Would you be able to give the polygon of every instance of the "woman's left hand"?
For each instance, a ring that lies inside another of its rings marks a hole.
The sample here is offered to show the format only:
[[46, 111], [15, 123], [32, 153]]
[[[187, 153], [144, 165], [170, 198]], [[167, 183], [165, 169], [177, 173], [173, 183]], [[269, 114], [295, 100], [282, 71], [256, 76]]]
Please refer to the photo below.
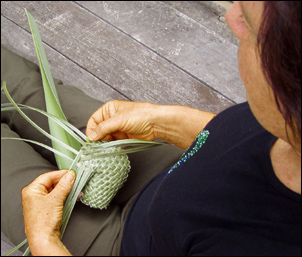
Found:
[[65, 252], [57, 252], [57, 250], [65, 250], [69, 253], [60, 240], [60, 226], [62, 221], [63, 209], [63, 204], [73, 185], [75, 180], [75, 172], [73, 171], [68, 172], [67, 170], [61, 170], [57, 171], [54, 171], [43, 174], [36, 178], [32, 183], [22, 189], [22, 200], [24, 221], [25, 231], [32, 254], [43, 255], [48, 254], [43, 250], [47, 248], [52, 251], [52, 255], [56, 252], [61, 254]]

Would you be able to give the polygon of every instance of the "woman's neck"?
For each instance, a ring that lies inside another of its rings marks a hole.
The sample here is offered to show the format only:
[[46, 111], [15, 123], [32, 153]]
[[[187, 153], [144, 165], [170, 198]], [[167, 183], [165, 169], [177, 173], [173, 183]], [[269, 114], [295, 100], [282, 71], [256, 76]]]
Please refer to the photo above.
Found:
[[270, 152], [271, 158], [272, 163], [274, 171], [279, 180], [287, 187], [293, 191], [297, 193], [301, 194], [301, 153], [294, 150], [290, 144], [282, 139], [278, 138], [272, 147]]

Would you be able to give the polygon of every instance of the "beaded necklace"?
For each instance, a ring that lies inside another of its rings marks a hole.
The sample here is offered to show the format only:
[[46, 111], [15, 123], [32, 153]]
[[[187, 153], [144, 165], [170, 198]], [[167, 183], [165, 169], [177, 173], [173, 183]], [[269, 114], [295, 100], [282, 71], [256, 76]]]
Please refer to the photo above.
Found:
[[194, 141], [195, 143], [194, 147], [189, 151], [188, 151], [191, 147], [191, 146], [186, 150], [180, 158], [178, 162], [168, 171], [164, 178], [165, 178], [177, 168], [179, 167], [197, 152], [202, 146], [206, 141], [209, 135], [210, 134], [208, 130], [202, 130], [197, 136]]

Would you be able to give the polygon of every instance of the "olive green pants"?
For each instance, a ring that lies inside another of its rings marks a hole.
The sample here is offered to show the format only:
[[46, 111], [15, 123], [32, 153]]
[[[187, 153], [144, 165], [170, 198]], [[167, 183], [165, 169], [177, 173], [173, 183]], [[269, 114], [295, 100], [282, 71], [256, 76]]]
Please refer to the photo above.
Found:
[[[77, 201], [62, 241], [73, 255], [119, 255], [124, 223], [133, 200], [142, 187], [153, 177], [160, 172], [172, 166], [178, 159], [183, 151], [170, 145], [165, 145], [142, 152], [130, 154], [131, 170], [127, 181], [106, 210], [93, 209]], [[53, 153], [38, 146], [15, 140], [1, 140], [1, 230], [16, 245], [25, 239], [21, 199], [21, 189], [30, 183], [40, 174], [58, 169], [56, 165]], [[12, 97], [16, 102], [45, 110], [45, 104], [41, 78], [38, 66], [1, 46], [1, 81], [6, 81], [8, 89]], [[75, 87], [64, 85], [60, 80], [55, 80], [56, 86], [63, 110], [69, 122], [85, 133], [86, 125], [89, 118], [103, 103], [88, 96]], [[40, 133], [15, 111], [1, 112], [1, 137], [18, 137], [31, 139], [51, 146], [51, 141]], [[27, 115], [45, 130], [49, 132], [47, 118], [33, 111], [26, 111]], [[1, 97], [1, 104], [9, 101], [2, 92]], [[23, 252], [26, 246], [22, 248]]]

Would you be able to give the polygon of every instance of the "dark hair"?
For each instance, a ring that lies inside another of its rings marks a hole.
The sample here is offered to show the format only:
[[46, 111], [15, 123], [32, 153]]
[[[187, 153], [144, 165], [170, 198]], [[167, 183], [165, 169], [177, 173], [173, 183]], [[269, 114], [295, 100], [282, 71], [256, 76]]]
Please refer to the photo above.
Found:
[[265, 1], [261, 24], [259, 30], [257, 41], [258, 48], [263, 72], [266, 79], [274, 92], [275, 99], [278, 107], [286, 122], [293, 132], [295, 139], [301, 140], [301, 1]]

